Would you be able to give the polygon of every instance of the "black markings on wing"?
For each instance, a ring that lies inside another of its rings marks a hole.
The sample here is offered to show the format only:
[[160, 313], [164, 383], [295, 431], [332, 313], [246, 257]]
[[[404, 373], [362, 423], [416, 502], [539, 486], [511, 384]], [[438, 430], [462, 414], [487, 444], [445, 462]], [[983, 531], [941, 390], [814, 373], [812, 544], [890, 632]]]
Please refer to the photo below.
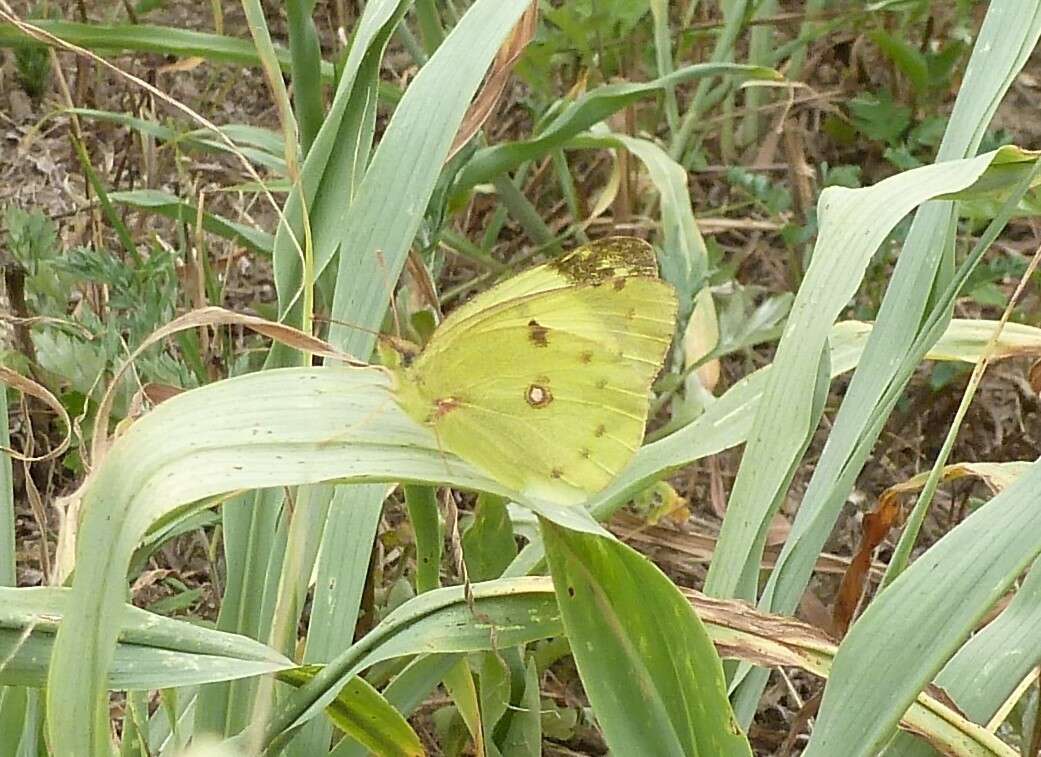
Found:
[[[675, 325], [676, 303], [672, 288], [657, 279], [639, 277], [626, 279], [627, 292], [622, 296], [609, 287], [562, 285], [494, 304], [478, 311], [466, 310], [470, 314], [463, 318], [448, 317], [439, 329], [426, 351], [451, 342], [475, 331], [514, 329], [531, 329], [530, 322], [534, 317], [538, 326], [591, 338], [595, 335], [606, 334], [619, 338], [648, 340], [664, 351], [670, 342]], [[614, 297], [625, 296], [625, 307], [634, 309], [633, 318], [626, 318]]]
[[528, 321], [528, 332], [529, 340], [537, 347], [547, 347], [548, 341], [550, 330], [538, 323], [534, 318]]
[[658, 273], [657, 262], [652, 248], [646, 241], [630, 237], [615, 237], [591, 243], [578, 248], [548, 265], [574, 282], [598, 284], [618, 277], [633, 276], [643, 276], [656, 277]]
[[[596, 423], [592, 428], [594, 435], [604, 436], [610, 428], [631, 425], [641, 437], [646, 420], [647, 394], [614, 387], [594, 392], [575, 394], [582, 391], [582, 386], [575, 387], [568, 383], [566, 389], [561, 387], [562, 381], [557, 381], [550, 395], [550, 382], [542, 377], [543, 384], [526, 384], [527, 378], [510, 376], [501, 378], [495, 386], [485, 383], [468, 387], [468, 398], [460, 401], [460, 406], [472, 411], [490, 412], [498, 417], [520, 420], [544, 426], [552, 425], [561, 417], [560, 413], [567, 413], [566, 405], [590, 408], [592, 412], [583, 412], [582, 416], [593, 419]], [[542, 386], [547, 393], [541, 397], [549, 397], [557, 414], [547, 424], [547, 417], [531, 402], [528, 392], [531, 386]], [[616, 399], [606, 403], [604, 396], [606, 390], [614, 392]], [[629, 450], [636, 450], [631, 444], [609, 434]], [[522, 393], [530, 407], [515, 404]], [[568, 424], [573, 426], [575, 421], [569, 419]], [[623, 402], [631, 407], [621, 406]], [[596, 433], [602, 427], [603, 433]], [[523, 412], [515, 412], [515, 407]]]
[[554, 397], [547, 381], [541, 381], [529, 385], [526, 390], [524, 395], [525, 399], [529, 406], [536, 409], [542, 409], [548, 407], [553, 401]]

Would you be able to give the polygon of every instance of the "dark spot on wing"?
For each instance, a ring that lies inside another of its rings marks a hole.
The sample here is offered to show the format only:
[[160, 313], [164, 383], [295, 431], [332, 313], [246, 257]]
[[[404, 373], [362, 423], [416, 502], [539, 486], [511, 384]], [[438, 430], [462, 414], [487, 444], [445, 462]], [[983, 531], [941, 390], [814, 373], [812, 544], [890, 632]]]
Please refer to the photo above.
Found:
[[537, 384], [531, 384], [528, 388], [525, 394], [525, 398], [529, 405], [534, 408], [544, 408], [553, 402], [553, 396], [548, 386]]
[[592, 362], [593, 356], [593, 352], [589, 350], [579, 352], [579, 359], [581, 363], [587, 364]]
[[538, 323], [535, 319], [531, 319], [528, 324], [529, 334], [530, 341], [537, 347], [546, 347], [548, 344], [548, 339], [549, 329]]
[[603, 424], [599, 424], [596, 428], [594, 433], [597, 438], [603, 437], [606, 432], [606, 428]]
[[636, 315], [636, 308], [629, 308], [626, 312], [625, 317], [627, 320], [631, 320], [635, 319]]
[[595, 384], [596, 388], [601, 389], [605, 389], [607, 386], [607, 379], [601, 378]]
[[550, 477], [556, 479], [560, 479], [563, 475], [563, 471], [559, 468], [555, 467], [550, 472]]
[[428, 416], [429, 421], [436, 421], [462, 405], [462, 401], [457, 397], [450, 396], [436, 399], [434, 403], [435, 409], [431, 416]]
[[620, 291], [624, 289], [626, 284], [626, 279], [623, 277], [616, 277], [613, 282], [613, 287], [616, 291]]
[[584, 459], [590, 459], [591, 453], [588, 448], [582, 447], [579, 451], [580, 456]]

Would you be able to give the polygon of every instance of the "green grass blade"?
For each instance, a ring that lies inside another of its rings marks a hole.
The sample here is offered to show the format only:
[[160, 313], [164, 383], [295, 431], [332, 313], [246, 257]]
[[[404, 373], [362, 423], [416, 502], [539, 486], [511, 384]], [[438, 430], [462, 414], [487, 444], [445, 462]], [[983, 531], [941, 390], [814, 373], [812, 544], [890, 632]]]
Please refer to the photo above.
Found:
[[82, 142], [75, 136], [69, 136], [88, 182], [97, 197], [103, 213], [106, 219], [112, 227], [131, 261], [140, 264], [141, 259], [135, 244], [128, 230], [120, 217], [113, 207], [106, 188], [92, 166], [91, 160]]
[[286, 3], [293, 88], [293, 101], [298, 125], [301, 150], [305, 157], [317, 135], [324, 119], [322, 100], [321, 54], [317, 31], [313, 18], [314, 0], [290, 0]]
[[[946, 203], [930, 203], [917, 213], [897, 263], [861, 367], [855, 373], [836, 418], [822, 457], [817, 463], [790, 534], [759, 604], [772, 612], [793, 613], [811, 574], [812, 569], [874, 440], [871, 427], [881, 428], [876, 415], [883, 394], [912, 345], [945, 254], [949, 256], [953, 237], [952, 206]], [[996, 0], [989, 7], [961, 87], [938, 157], [944, 161], [973, 154], [998, 104], [1041, 35], [1041, 10], [1029, 0]], [[746, 696], [746, 713], [753, 709], [766, 678], [760, 673], [758, 685], [751, 686]]]
[[[259, 66], [260, 60], [253, 44], [248, 40], [172, 27], [141, 24], [112, 25], [40, 19], [33, 19], [33, 25], [66, 41], [91, 50], [117, 53], [122, 52], [136, 52], [183, 57], [200, 57], [216, 62], [240, 65]], [[0, 48], [22, 43], [27, 39], [18, 29], [8, 24], [0, 24]], [[291, 68], [291, 56], [284, 48], [275, 47], [278, 63], [287, 71]], [[332, 63], [322, 63], [322, 74], [331, 80], [333, 72]]]
[[534, 659], [529, 659], [525, 674], [523, 695], [518, 707], [515, 711], [508, 731], [503, 742], [503, 757], [540, 757], [542, 753], [541, 705], [538, 672]]
[[[120, 639], [106, 684], [108, 688], [142, 690], [192, 685], [276, 672], [293, 667], [295, 663], [253, 640], [158, 615], [123, 604], [116, 613]], [[12, 685], [40, 687], [45, 683], [56, 627], [66, 611], [71, 591], [59, 588], [0, 589], [0, 647], [5, 664], [0, 672], [0, 682]]]
[[441, 23], [435, 0], [415, 0], [415, 12], [423, 39], [424, 48], [427, 54], [433, 54], [444, 40], [445, 35]]
[[432, 590], [440, 585], [441, 548], [443, 537], [441, 533], [435, 488], [409, 486], [404, 489], [405, 501], [414, 535], [416, 548], [416, 564], [415, 589], [417, 594]]
[[274, 103], [282, 131], [286, 162], [290, 179], [296, 179], [299, 168], [299, 141], [297, 124], [275, 49], [268, 30], [263, 8], [259, 0], [243, 0], [242, 4], [249, 30], [254, 42], [258, 57]]
[[773, 364], [770, 381], [759, 409], [733, 490], [716, 551], [706, 582], [706, 591], [717, 596], [752, 599], [767, 526], [802, 449], [819, 420], [812, 395], [832, 322], [859, 286], [870, 257], [900, 219], [921, 204], [937, 196], [971, 186], [1001, 154], [996, 152], [972, 159], [935, 164], [899, 174], [870, 187], [854, 190], [832, 186], [822, 193], [818, 208], [820, 229], [810, 267], [795, 300]]
[[563, 622], [582, 681], [610, 749], [617, 754], [692, 755], [752, 755], [749, 743], [730, 710], [722, 667], [708, 634], [688, 602], [666, 576], [646, 558], [618, 541], [574, 533], [543, 521], [541, 528]]
[[[4, 450], [0, 448], [0, 586], [16, 586], [16, 553], [13, 468], [11, 458]], [[0, 386], [0, 447], [9, 448], [10, 442], [7, 386]]]
[[[673, 72], [674, 68], [671, 31], [669, 25], [669, 8], [666, 0], [650, 0], [650, 7], [653, 18], [655, 57], [658, 76], [663, 77], [667, 76]], [[670, 85], [665, 88], [664, 96], [666, 120], [670, 133], [674, 133], [679, 127], [679, 113], [675, 85]]]
[[[10, 456], [0, 448], [0, 586], [15, 586], [17, 582], [13, 468]], [[21, 741], [22, 730], [25, 723], [26, 690], [15, 687], [0, 687], [0, 753], [15, 754]], [[0, 446], [7, 449], [10, 445], [7, 386], [0, 386]]]
[[[426, 754], [418, 736], [405, 719], [381, 694], [363, 679], [356, 676], [350, 680], [326, 709], [327, 716], [339, 729], [362, 744], [374, 754], [392, 757], [421, 757]], [[279, 674], [279, 679], [298, 687], [312, 679], [319, 668], [305, 667]], [[320, 747], [321, 751], [311, 751], [311, 755], [324, 753], [328, 747]]]
[[269, 561], [268, 572], [272, 583], [278, 582], [273, 600], [272, 625], [268, 637], [268, 644], [288, 655], [296, 655], [297, 630], [308, 598], [309, 587], [334, 491], [332, 487], [300, 487], [293, 501], [292, 515], [289, 519], [284, 555], [281, 559]]
[[[109, 193], [108, 197], [112, 202], [142, 209], [194, 226], [199, 216], [197, 206], [161, 190], [141, 189]], [[235, 222], [218, 215], [204, 211], [201, 218], [203, 229], [222, 238], [238, 242], [256, 252], [267, 254], [271, 254], [273, 243], [272, 236], [256, 228]]]
[[[1041, 551], [1036, 535], [1041, 525], [1036, 494], [1041, 483], [1041, 464], [1035, 463], [1024, 475], [947, 534], [913, 564], [891, 586], [876, 597], [840, 645], [806, 756], [844, 754], [852, 756], [875, 754], [890, 736], [902, 711], [941, 668], [945, 660], [967, 639], [985, 613]], [[846, 710], [850, 701], [858, 702], [854, 718]]]
[[0, 748], [3, 754], [18, 755], [26, 729], [36, 724], [28, 717], [27, 708], [29, 695], [34, 693], [24, 687], [1, 687], [0, 692]]
[[[335, 487], [325, 524], [304, 657], [304, 661], [310, 663], [327, 663], [349, 646], [354, 635], [346, 630], [356, 628], [367, 573], [387, 490], [386, 485], [372, 485]], [[324, 719], [317, 719], [305, 727], [289, 746], [289, 754], [309, 755], [327, 747], [331, 737], [331, 728]], [[331, 487], [310, 487], [316, 489], [327, 489]]]
[[[230, 154], [229, 146], [207, 130], [180, 131], [149, 120], [135, 117], [128, 114], [85, 108], [70, 108], [59, 112], [76, 114], [81, 117], [105, 122], [121, 124], [166, 143], [202, 151]], [[242, 124], [229, 124], [220, 128], [224, 135], [236, 143], [240, 152], [254, 164], [264, 167], [281, 176], [286, 174], [285, 162], [282, 157], [283, 145], [281, 138], [270, 131]]]
[[[385, 699], [407, 717], [425, 700], [429, 693], [458, 661], [459, 656], [450, 654], [434, 654], [417, 658], [402, 670], [386, 688], [382, 693]], [[331, 752], [332, 757], [369, 757], [370, 752], [357, 742], [348, 737], [343, 739]]]
[[377, 328], [389, 303], [389, 282], [394, 282], [401, 271], [452, 142], [473, 97], [500, 46], [528, 5], [524, 0], [480, 0], [472, 6], [417, 75], [396, 108], [344, 220], [340, 240], [341, 257], [335, 297], [333, 301], [330, 340], [355, 354], [370, 354], [375, 336], [336, 322], [350, 321], [367, 329]]
[[[976, 722], [987, 723], [1041, 661], [1041, 651], [1036, 643], [1036, 630], [1041, 622], [1041, 564], [1035, 562], [1007, 608], [965, 643], [938, 674], [935, 681], [954, 701], [965, 715]], [[935, 752], [929, 746], [907, 734], [900, 733], [885, 751], [887, 757], [931, 757]]]
[[[691, 139], [709, 102], [710, 82], [706, 80], [699, 83], [692, 100], [682, 117], [679, 130], [672, 133], [669, 155], [675, 160], [682, 163], [685, 154], [689, 148]], [[710, 59], [713, 64], [724, 63], [732, 58], [734, 45], [744, 27], [750, 0], [733, 0], [722, 4], [724, 24], [721, 34], [717, 39]]]
[[[743, 147], [755, 143], [760, 137], [760, 123], [762, 116], [760, 109], [771, 90], [760, 87], [751, 87], [743, 90], [745, 113], [735, 136], [738, 146]], [[776, 33], [772, 24], [762, 23], [751, 27], [749, 35], [748, 63], [752, 65], [772, 65], [771, 58], [777, 47]], [[754, 20], [766, 19], [776, 15], [778, 8], [777, 0], [765, 0], [756, 4], [754, 12]], [[792, 77], [785, 69], [787, 76]]]
[[455, 191], [460, 192], [489, 181], [529, 160], [540, 158], [561, 147], [570, 139], [623, 108], [641, 99], [655, 95], [670, 86], [696, 79], [730, 74], [746, 78], [776, 80], [780, 77], [773, 69], [729, 64], [696, 64], [678, 70], [667, 76], [647, 82], [609, 84], [591, 90], [569, 105], [537, 136], [528, 140], [507, 143], [484, 148], [477, 152], [458, 177]]

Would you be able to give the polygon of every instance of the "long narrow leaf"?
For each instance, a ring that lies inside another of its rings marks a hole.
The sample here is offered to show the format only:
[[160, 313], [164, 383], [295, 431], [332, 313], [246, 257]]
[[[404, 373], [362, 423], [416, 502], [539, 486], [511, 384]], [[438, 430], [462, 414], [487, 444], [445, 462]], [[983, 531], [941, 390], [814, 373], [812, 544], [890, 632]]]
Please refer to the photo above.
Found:
[[[1041, 464], [1035, 463], [1025, 474], [955, 528], [917, 560], [890, 587], [875, 598], [840, 646], [806, 755], [848, 754], [852, 757], [875, 754], [890, 736], [902, 711], [937, 672], [983, 616], [1041, 551], [1041, 544], [1036, 537], [1041, 524], [1036, 495], [1041, 482]], [[851, 700], [857, 702], [858, 717], [847, 717], [843, 711]], [[897, 644], [879, 644], [881, 638], [897, 639]]]
[[585, 689], [611, 750], [619, 754], [687, 755], [751, 755], [751, 749], [730, 708], [721, 663], [702, 624], [680, 592], [654, 564], [629, 547], [611, 539], [573, 533], [543, 521], [542, 531], [564, 625]]
[[[109, 193], [109, 199], [113, 202], [147, 210], [187, 224], [194, 224], [198, 217], [198, 209], [195, 205], [181, 200], [175, 196], [159, 190], [142, 189]], [[257, 252], [270, 254], [272, 250], [273, 240], [270, 234], [249, 226], [235, 222], [210, 212], [202, 212], [202, 228], [226, 239], [237, 241]]]
[[939, 163], [905, 172], [863, 189], [830, 187], [821, 194], [818, 207], [820, 230], [809, 270], [796, 298], [773, 363], [770, 381], [759, 409], [733, 490], [717, 548], [706, 582], [706, 590], [714, 595], [752, 599], [768, 522], [786, 489], [799, 454], [819, 420], [813, 394], [832, 322], [859, 287], [870, 257], [903, 216], [929, 199], [970, 187], [992, 164], [1030, 160], [1029, 156], [1001, 150], [972, 159]]
[[[200, 57], [219, 62], [243, 65], [259, 65], [259, 58], [254, 47], [248, 40], [174, 27], [139, 24], [120, 24], [112, 25], [41, 19], [34, 19], [32, 23], [45, 31], [73, 44], [95, 50], [118, 52], [124, 51], [172, 55], [183, 57]], [[15, 28], [7, 24], [0, 24], [0, 47], [25, 43], [25, 37]], [[276, 48], [279, 63], [287, 70], [290, 66], [290, 55], [284, 48]], [[323, 75], [331, 79], [333, 71], [331, 63], [323, 63]]]
[[658, 93], [684, 81], [727, 74], [777, 81], [778, 75], [772, 68], [713, 63], [691, 65], [649, 82], [608, 84], [588, 92], [565, 108], [542, 133], [532, 139], [489, 147], [478, 151], [457, 178], [455, 192], [462, 192], [512, 170], [525, 161], [537, 159], [562, 146], [570, 139], [633, 102]]
[[[870, 430], [880, 399], [914, 340], [943, 256], [949, 255], [952, 237], [951, 208], [947, 203], [932, 203], [921, 209], [915, 217], [880, 310], [878, 328], [869, 343], [863, 364], [853, 377], [831, 431], [829, 441], [815, 469], [791, 531], [760, 602], [764, 609], [784, 613], [794, 612], [816, 561], [871, 446]], [[945, 161], [974, 154], [998, 104], [1037, 41], [1041, 28], [1041, 10], [1032, 0], [997, 0], [991, 3], [967, 69], [938, 158]], [[749, 686], [746, 710], [751, 711], [766, 680], [761, 673], [757, 685]]]

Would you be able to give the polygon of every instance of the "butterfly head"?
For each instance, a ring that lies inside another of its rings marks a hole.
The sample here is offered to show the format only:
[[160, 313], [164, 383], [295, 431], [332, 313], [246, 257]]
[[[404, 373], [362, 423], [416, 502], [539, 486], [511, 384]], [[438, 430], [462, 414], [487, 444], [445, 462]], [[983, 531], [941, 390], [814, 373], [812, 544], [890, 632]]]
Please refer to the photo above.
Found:
[[409, 368], [421, 352], [420, 348], [411, 342], [400, 338], [388, 335], [380, 335], [377, 346], [378, 353], [383, 365], [392, 371]]

